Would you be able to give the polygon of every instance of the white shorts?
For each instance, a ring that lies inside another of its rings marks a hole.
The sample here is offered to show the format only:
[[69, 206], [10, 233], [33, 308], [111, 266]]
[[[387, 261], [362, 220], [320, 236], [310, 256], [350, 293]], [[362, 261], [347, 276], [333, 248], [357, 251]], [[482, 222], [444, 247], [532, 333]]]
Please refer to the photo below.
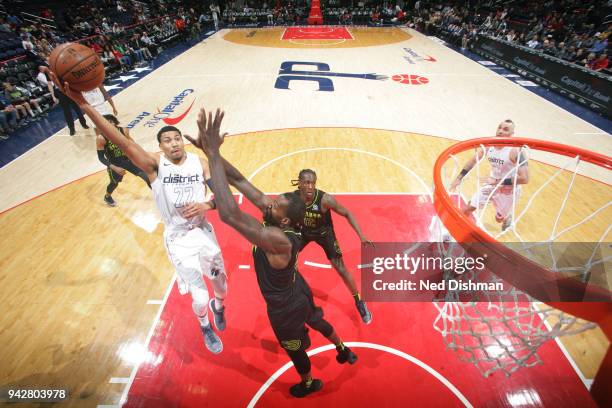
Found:
[[205, 276], [212, 279], [225, 272], [221, 250], [216, 239], [212, 225], [208, 224], [203, 226], [184, 231], [166, 231], [164, 234], [164, 239], [169, 259], [175, 268], [177, 275], [187, 284], [202, 288], [207, 288], [202, 278]]
[[[506, 219], [510, 213], [511, 215], [514, 196], [513, 191], [514, 190], [513, 186], [499, 186], [497, 190], [493, 194], [490, 199], [493, 204], [496, 211], [496, 218]], [[470, 201], [471, 207], [476, 207], [476, 203], [478, 203], [478, 207], [482, 209], [483, 208], [495, 186], [487, 184], [480, 188], [480, 190], [476, 193], [474, 195]], [[518, 200], [521, 192], [520, 186], [517, 186], [515, 199]]]

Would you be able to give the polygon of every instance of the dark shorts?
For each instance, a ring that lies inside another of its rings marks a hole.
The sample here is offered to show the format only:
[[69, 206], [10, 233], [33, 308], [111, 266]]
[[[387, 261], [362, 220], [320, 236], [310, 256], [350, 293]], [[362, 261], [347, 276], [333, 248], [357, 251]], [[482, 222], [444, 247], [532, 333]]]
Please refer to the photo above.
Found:
[[323, 310], [315, 305], [309, 289], [300, 297], [293, 307], [289, 309], [285, 309], [282, 313], [276, 313], [272, 310], [268, 309], [268, 316], [273, 330], [279, 342], [284, 349], [288, 351], [293, 351], [306, 350], [311, 344], [309, 335], [307, 325], [314, 328], [329, 326], [329, 333], [321, 333], [325, 336], [329, 336], [333, 330], [323, 319]]
[[342, 253], [333, 228], [327, 228], [319, 233], [315, 234], [302, 233], [302, 243], [300, 251], [304, 249], [309, 243], [313, 241], [317, 243], [321, 247], [322, 247], [328, 259], [334, 259], [342, 257]]

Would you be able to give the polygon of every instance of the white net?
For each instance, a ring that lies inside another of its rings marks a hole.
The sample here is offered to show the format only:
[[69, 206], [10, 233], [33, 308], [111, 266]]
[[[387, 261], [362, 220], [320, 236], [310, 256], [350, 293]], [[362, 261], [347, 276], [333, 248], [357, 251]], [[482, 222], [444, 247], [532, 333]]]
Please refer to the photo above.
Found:
[[[608, 238], [612, 227], [610, 212], [612, 201], [609, 186], [600, 186], [608, 195], [578, 207], [573, 200], [585, 201], [584, 191], [574, 192], [579, 176], [580, 157], [557, 159], [556, 168], [542, 164], [536, 169], [530, 167], [530, 173], [544, 169], [533, 184], [531, 175], [526, 198], [521, 196], [518, 182], [518, 169], [527, 163], [530, 152], [527, 146], [517, 148], [519, 160], [494, 184], [488, 179], [487, 148], [482, 145], [469, 154], [476, 158], [476, 165], [461, 181], [455, 194], [450, 197], [462, 210], [469, 204], [474, 210], [472, 216], [476, 226], [527, 258], [556, 273], [562, 273], [585, 282], [592, 278], [595, 268], [599, 278], [597, 283], [609, 290], [610, 243]], [[444, 298], [434, 303], [439, 312], [433, 326], [443, 337], [448, 348], [457, 352], [462, 360], [475, 364], [486, 377], [498, 371], [508, 375], [523, 367], [528, 367], [542, 363], [537, 353], [540, 346], [552, 338], [579, 333], [597, 326], [537, 301], [513, 286], [504, 292], [480, 292], [477, 296], [457, 290], [446, 292]], [[446, 257], [458, 257], [464, 254], [462, 247], [454, 241], [438, 218], [434, 217], [430, 226], [431, 241], [438, 242], [439, 252]], [[451, 155], [441, 173], [447, 190], [460, 171], [460, 158]], [[464, 273], [469, 280], [493, 282], [501, 281], [495, 274], [472, 270]], [[565, 238], [569, 241], [590, 241], [576, 254], [568, 255], [567, 247], [558, 244]], [[510, 197], [509, 210], [506, 217], [500, 221], [498, 195], [503, 188], [506, 199]], [[454, 279], [458, 276], [452, 271], [444, 271], [444, 280]], [[463, 195], [465, 191], [475, 193], [470, 201], [466, 200]], [[491, 222], [493, 209], [498, 218]], [[502, 182], [508, 179], [512, 179], [512, 186]], [[565, 216], [569, 208], [572, 216]], [[542, 214], [543, 204], [547, 214]]]

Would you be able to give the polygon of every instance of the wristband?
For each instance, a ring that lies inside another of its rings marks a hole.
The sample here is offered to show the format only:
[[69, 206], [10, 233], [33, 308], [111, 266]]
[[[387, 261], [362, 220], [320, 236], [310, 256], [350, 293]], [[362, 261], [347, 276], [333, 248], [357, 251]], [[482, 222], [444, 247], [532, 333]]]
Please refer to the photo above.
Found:
[[503, 180], [502, 185], [513, 185], [513, 180], [511, 178], [507, 178]]

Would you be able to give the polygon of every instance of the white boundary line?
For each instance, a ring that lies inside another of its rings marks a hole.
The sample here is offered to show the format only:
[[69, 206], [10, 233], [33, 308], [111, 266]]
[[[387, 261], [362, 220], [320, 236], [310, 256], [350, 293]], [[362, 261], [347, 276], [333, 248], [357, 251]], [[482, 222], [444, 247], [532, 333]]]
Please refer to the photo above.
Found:
[[308, 261], [304, 261], [304, 264], [310, 266], [326, 269], [331, 269], [332, 267], [332, 266], [328, 264], [324, 264]]
[[[462, 402], [465, 407], [473, 407], [467, 399], [451, 382], [438, 372], [428, 365], [420, 360], [404, 352], [390, 347], [368, 342], [347, 342], [346, 345], [355, 348], [369, 348], [389, 353], [405, 359], [425, 370], [439, 381], [445, 386]], [[290, 360], [275, 372], [260, 388], [248, 404], [247, 408], [253, 408], [261, 397], [274, 381], [278, 378], [294, 364]], [[310, 356], [336, 348], [332, 343], [309, 351], [306, 353]]]
[[[173, 277], [170, 282], [166, 290], [163, 300], [155, 317], [152, 325], [147, 335], [144, 345], [145, 348], [148, 349], [150, 341], [152, 337], [168, 299], [177, 278]], [[139, 363], [135, 364], [132, 370], [126, 387], [125, 387], [120, 399], [119, 406], [123, 406], [127, 400], [128, 394], [131, 387], [133, 383], [138, 370], [142, 362], [137, 362]]]
[[130, 379], [127, 377], [111, 377], [109, 381], [109, 383], [114, 384], [128, 384]]
[[[301, 149], [281, 155], [266, 162], [256, 169], [246, 180], [250, 181], [261, 171], [273, 163], [291, 156], [303, 153], [315, 151], [347, 151], [355, 153], [360, 153], [382, 159], [388, 161], [404, 170], [416, 179], [427, 192], [427, 194], [433, 202], [433, 196], [432, 191], [429, 187], [413, 170], [401, 163], [393, 159], [387, 157], [383, 155], [365, 150], [343, 147], [318, 147], [314, 148]], [[242, 205], [243, 199], [243, 194], [239, 195], [238, 203]]]

